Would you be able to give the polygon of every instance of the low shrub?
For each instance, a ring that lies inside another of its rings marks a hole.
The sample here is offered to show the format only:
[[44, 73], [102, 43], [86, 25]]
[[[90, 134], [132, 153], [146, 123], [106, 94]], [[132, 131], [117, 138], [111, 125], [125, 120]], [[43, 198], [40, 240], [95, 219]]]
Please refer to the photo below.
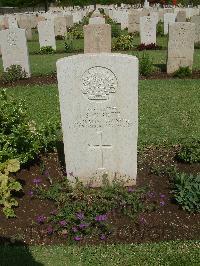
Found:
[[137, 50], [141, 51], [146, 50], [156, 50], [161, 49], [161, 47], [156, 45], [155, 43], [147, 44], [141, 43], [141, 44], [137, 46]]
[[112, 37], [116, 38], [120, 36], [122, 32], [121, 29], [121, 25], [116, 23], [112, 23], [114, 24], [111, 24], [111, 29]]
[[64, 40], [64, 36], [60, 35], [58, 35], [54, 38], [56, 38], [56, 40]]
[[12, 192], [17, 192], [21, 190], [22, 189], [21, 184], [17, 181], [15, 180], [14, 176], [10, 176], [10, 173], [16, 173], [20, 168], [20, 164], [18, 160], [12, 159], [14, 160], [9, 160], [4, 163], [0, 163], [0, 205], [3, 206], [3, 211], [4, 215], [8, 218], [14, 217], [16, 216], [14, 211], [13, 208], [14, 207], [18, 206], [18, 202], [12, 197]]
[[189, 175], [185, 173], [176, 173], [176, 174], [173, 179], [173, 194], [176, 201], [184, 210], [191, 212], [200, 212], [200, 175], [195, 176], [193, 175]]
[[177, 159], [180, 161], [188, 163], [200, 163], [200, 141], [198, 140], [193, 140], [193, 141], [182, 146], [179, 152], [177, 153], [176, 158]]
[[116, 38], [114, 43], [113, 44], [113, 49], [116, 50], [130, 50], [134, 48], [134, 42], [133, 44], [134, 39], [133, 36], [127, 35], [122, 35], [117, 38]]
[[150, 210], [156, 206], [148, 197], [145, 189], [139, 189], [127, 188], [123, 186], [123, 182], [116, 180], [110, 184], [106, 176], [103, 176], [103, 186], [98, 189], [91, 188], [90, 186], [85, 186], [77, 180], [77, 181], [72, 187], [66, 176], [62, 182], [53, 184], [50, 188], [40, 185], [36, 187], [32, 194], [34, 196], [41, 199], [49, 199], [55, 202], [56, 206], [56, 209], [52, 211], [50, 217], [45, 217], [42, 215], [36, 218], [38, 223], [48, 222], [48, 228], [51, 228], [51, 233], [54, 232], [69, 239], [73, 239], [77, 241], [82, 240], [85, 235], [91, 234], [99, 235], [100, 239], [104, 240], [110, 234], [112, 229], [108, 223], [108, 219], [112, 213], [114, 211], [120, 214], [126, 215], [134, 219], [136, 219], [139, 212], [146, 210]]
[[74, 24], [74, 26], [68, 29], [68, 33], [70, 33], [71, 37], [74, 39], [83, 39], [84, 37], [83, 26], [78, 24]]
[[139, 60], [139, 71], [140, 75], [147, 76], [149, 76], [153, 71], [153, 62], [149, 55], [145, 53], [144, 52], [142, 56]]
[[65, 42], [65, 52], [70, 53], [72, 53], [74, 50], [73, 44], [73, 40], [69, 39], [66, 39]]
[[164, 23], [160, 21], [157, 23], [157, 25], [156, 32], [157, 36], [162, 36], [160, 37], [164, 36]]
[[188, 67], [180, 67], [173, 75], [174, 77], [181, 78], [189, 77], [193, 74], [192, 73], [191, 69], [187, 66]]
[[7, 68], [5, 72], [2, 73], [1, 78], [2, 82], [6, 84], [6, 83], [10, 83], [14, 82], [18, 80], [25, 79], [27, 77], [27, 73], [22, 68], [20, 65], [11, 65], [11, 66]]
[[50, 46], [44, 46], [46, 47], [41, 47], [40, 50], [40, 54], [54, 54], [56, 51]]
[[53, 148], [56, 144], [57, 136], [58, 123], [47, 121], [46, 123], [39, 126], [33, 121], [30, 121], [27, 112], [24, 102], [20, 101], [18, 102], [10, 97], [7, 96], [6, 91], [2, 91], [0, 94], [0, 125], [1, 123], [0, 132], [0, 163], [4, 163], [6, 161], [10, 159], [19, 159], [20, 164], [24, 164], [28, 163], [37, 158], [40, 152], [46, 151]]
[[194, 48], [196, 49], [200, 49], [200, 42], [196, 43], [195, 42]]

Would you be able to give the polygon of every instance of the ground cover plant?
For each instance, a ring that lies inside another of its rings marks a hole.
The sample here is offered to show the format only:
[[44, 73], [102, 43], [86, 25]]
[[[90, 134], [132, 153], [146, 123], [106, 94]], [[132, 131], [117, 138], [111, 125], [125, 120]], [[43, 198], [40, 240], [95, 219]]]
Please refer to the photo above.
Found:
[[12, 83], [18, 80], [25, 79], [27, 77], [27, 73], [24, 71], [20, 65], [11, 65], [10, 67], [5, 70], [7, 71], [4, 71], [0, 76], [1, 81], [2, 79], [2, 83], [6, 84], [7, 83]]
[[[139, 86], [139, 149], [140, 153], [138, 161], [138, 189], [148, 187], [148, 192], [142, 197], [142, 201], [131, 201], [139, 212], [134, 211], [135, 219], [117, 212], [110, 211], [108, 202], [108, 194], [91, 194], [81, 187], [74, 193], [72, 189], [64, 187], [65, 178], [60, 162], [61, 158], [59, 154], [46, 153], [44, 157], [40, 155], [40, 160], [30, 168], [19, 172], [16, 178], [22, 180], [23, 196], [18, 196], [19, 208], [14, 209], [18, 218], [15, 223], [20, 224], [20, 229], [16, 235], [11, 226], [7, 227], [10, 222], [0, 213], [2, 224], [0, 231], [3, 236], [13, 239], [12, 241], [22, 241], [26, 243], [65, 243], [69, 239], [76, 242], [87, 243], [96, 243], [103, 241], [108, 243], [121, 242], [141, 242], [168, 239], [194, 239], [198, 237], [199, 213], [192, 216], [180, 208], [185, 204], [177, 204], [176, 196], [180, 198], [180, 190], [173, 193], [174, 187], [172, 181], [174, 176], [166, 174], [160, 175], [160, 171], [154, 172], [152, 177], [152, 164], [155, 168], [161, 163], [166, 169], [168, 164], [173, 165], [177, 153], [181, 151], [181, 146], [176, 146], [174, 153], [166, 156], [162, 153], [167, 149], [153, 150], [154, 145], [166, 145], [170, 147], [174, 144], [182, 144], [182, 149], [189, 141], [188, 135], [193, 139], [198, 139], [199, 99], [198, 80], [188, 80], [150, 81], [142, 80]], [[22, 98], [26, 101], [27, 107], [26, 114], [39, 125], [51, 117], [53, 123], [60, 120], [57, 85], [18, 87], [7, 89], [8, 96], [14, 95], [16, 101]], [[88, 215], [88, 205], [83, 202], [91, 196], [101, 198], [104, 203], [106, 198], [107, 204], [94, 204], [91, 208], [93, 215]], [[126, 207], [128, 199], [134, 195], [133, 188], [124, 189], [122, 194], [113, 194], [113, 189], [110, 197], [115, 199], [115, 195], [124, 201]], [[143, 205], [148, 194], [148, 202], [153, 204], [156, 208], [149, 210], [137, 208], [138, 202]], [[191, 165], [191, 175], [197, 176], [199, 164]], [[185, 165], [176, 161], [180, 173], [184, 173]], [[183, 230], [186, 223], [190, 223], [190, 228], [186, 235]], [[79, 220], [76, 215], [83, 212], [85, 220]], [[169, 224], [173, 216], [175, 227]], [[153, 148], [144, 151], [149, 144]], [[62, 137], [57, 136], [57, 142], [61, 141]], [[153, 230], [156, 234], [147, 234]], [[165, 220], [166, 228], [162, 226]], [[96, 222], [96, 217], [101, 220]], [[184, 122], [180, 117], [184, 116]], [[171, 214], [169, 219], [169, 211]]]
[[0, 133], [0, 163], [3, 163], [10, 159], [18, 159], [21, 164], [26, 164], [32, 161], [37, 158], [42, 151], [46, 151], [51, 148], [55, 145], [56, 135], [56, 124], [47, 123], [39, 126], [32, 120], [27, 116], [25, 104], [21, 101], [17, 102], [12, 98], [8, 97], [4, 89], [0, 94], [0, 120], [1, 124]]
[[[34, 79], [38, 85], [14, 86], [7, 89], [6, 94], [2, 92], [0, 104], [0, 122], [3, 123], [0, 146], [0, 219], [1, 223], [0, 230], [0, 256], [2, 265], [37, 265], [42, 263], [46, 265], [89, 265], [98, 265], [104, 263], [111, 265], [161, 265], [188, 264], [195, 265], [199, 264], [200, 208], [199, 153], [200, 101], [199, 80], [149, 80], [154, 72], [154, 77], [166, 67], [167, 36], [163, 36], [163, 24], [159, 23], [157, 30], [157, 43], [163, 50], [152, 51], [141, 45], [139, 35], [128, 35], [127, 29], [122, 31], [117, 23], [110, 21], [115, 52], [119, 52], [136, 55], [140, 58], [140, 73], [145, 80], [139, 81], [139, 133], [138, 156], [138, 178], [136, 187], [124, 187], [119, 180], [110, 185], [105, 176], [103, 189], [94, 189], [89, 186], [85, 187], [79, 182], [73, 187], [68, 183], [67, 176], [73, 177], [73, 173], [66, 173], [63, 163], [64, 159], [57, 85], [55, 84], [56, 60], [83, 51], [83, 25], [88, 24], [88, 16], [83, 22], [74, 26], [64, 40], [60, 38], [56, 41], [57, 49], [54, 54], [49, 48], [40, 51], [37, 31], [34, 35], [34, 40], [28, 42], [33, 79], [41, 74], [44, 79]], [[194, 69], [200, 69], [200, 52], [196, 49], [194, 59]], [[179, 71], [178, 78], [190, 77], [185, 69]], [[13, 245], [25, 245], [40, 244], [41, 247], [9, 247]], [[189, 242], [163, 242], [164, 240], [193, 240]], [[46, 74], [52, 74], [53, 85], [46, 84], [50, 78]], [[134, 245], [134, 243], [159, 242], [159, 244], [150, 244]], [[136, 51], [138, 46], [147, 51]], [[26, 101], [26, 110], [20, 100]], [[59, 246], [67, 243], [76, 245]], [[21, 170], [15, 173], [19, 168], [21, 161]], [[48, 244], [57, 246], [41, 246]], [[93, 244], [100, 246], [86, 246]], [[16, 216], [17, 218], [7, 219]]]

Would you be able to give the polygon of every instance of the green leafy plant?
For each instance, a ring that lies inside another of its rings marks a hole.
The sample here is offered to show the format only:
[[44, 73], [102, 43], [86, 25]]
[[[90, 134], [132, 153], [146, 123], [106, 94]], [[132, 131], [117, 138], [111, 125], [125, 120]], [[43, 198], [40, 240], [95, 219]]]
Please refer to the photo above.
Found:
[[64, 36], [62, 35], [58, 35], [54, 38], [56, 38], [56, 40], [64, 40]]
[[122, 32], [121, 29], [121, 25], [116, 23], [112, 23], [114, 24], [111, 24], [111, 31], [112, 37], [115, 37], [116, 38], [120, 36]]
[[174, 77], [181, 78], [189, 77], [193, 74], [192, 73], [191, 69], [187, 66], [188, 67], [180, 67], [173, 75]]
[[70, 53], [74, 51], [73, 41], [73, 37], [72, 33], [67, 33], [67, 34], [65, 38], [65, 51], [68, 53]]
[[147, 76], [149, 76], [153, 71], [153, 64], [152, 60], [148, 54], [147, 53], [143, 53], [142, 57], [139, 60], [139, 71], [140, 75]]
[[176, 173], [176, 174], [173, 179], [173, 186], [174, 188], [172, 192], [173, 192], [174, 197], [177, 202], [183, 209], [188, 211], [191, 212], [200, 212], [200, 175], [195, 176], [193, 175], [189, 175], [185, 173]]
[[17, 101], [7, 96], [6, 91], [2, 91], [0, 94], [0, 153], [0, 164], [10, 159], [18, 159], [22, 165], [23, 164], [30, 162], [38, 157], [39, 153], [45, 151], [54, 147], [56, 143], [57, 137], [57, 133], [58, 123], [51, 123], [48, 120], [46, 123], [39, 126], [33, 121], [31, 121], [27, 115], [27, 111], [25, 105], [23, 101]]
[[[51, 224], [53, 231], [59, 234], [64, 234], [71, 239], [76, 239], [74, 240], [82, 239], [85, 235], [94, 233], [100, 236], [107, 236], [110, 232], [110, 227], [107, 220], [109, 216], [114, 210], [119, 213], [126, 215], [134, 219], [139, 212], [149, 208], [150, 204], [146, 204], [146, 189], [141, 189], [125, 188], [123, 182], [115, 179], [112, 183], [108, 181], [107, 176], [103, 176], [103, 185], [100, 189], [95, 189], [90, 186], [85, 186], [77, 180], [77, 182], [72, 186], [69, 182], [66, 176], [63, 181], [56, 183], [47, 188], [41, 185], [36, 187], [33, 193], [37, 197], [44, 199], [49, 199], [54, 201], [56, 205], [56, 210], [52, 212], [50, 217], [46, 220]], [[41, 214], [37, 220], [39, 223], [44, 222], [44, 218]]]
[[188, 163], [199, 163], [200, 161], [200, 141], [198, 140], [194, 140], [190, 142], [183, 145], [178, 153], [177, 152], [176, 158], [181, 161]]
[[13, 207], [18, 206], [18, 202], [12, 197], [12, 192], [16, 191], [17, 192], [21, 190], [22, 189], [21, 184], [17, 181], [15, 180], [13, 176], [10, 176], [10, 173], [16, 173], [20, 168], [20, 164], [18, 160], [14, 159], [13, 159], [0, 164], [0, 203], [3, 207], [3, 212], [7, 218], [16, 217]]
[[40, 50], [40, 54], [54, 54], [55, 52], [55, 50], [51, 47], [53, 46], [44, 46], [46, 47], [41, 47]]
[[164, 36], [164, 23], [160, 21], [157, 23], [157, 29], [156, 27], [157, 35], [158, 36], [162, 36], [160, 37]]
[[68, 33], [70, 33], [71, 37], [74, 39], [83, 39], [84, 37], [83, 26], [80, 24], [74, 24], [74, 26], [68, 29]]
[[6, 83], [10, 83], [14, 82], [18, 80], [25, 79], [27, 77], [27, 73], [22, 68], [20, 65], [11, 65], [11, 66], [7, 68], [5, 72], [2, 73], [1, 78], [2, 82], [6, 84]]
[[134, 48], [134, 42], [133, 44], [134, 39], [133, 36], [129, 35], [122, 35], [115, 39], [115, 40], [113, 44], [113, 49], [116, 50], [130, 50]]
[[196, 49], [200, 49], [200, 42], [198, 42], [194, 44], [194, 48]]

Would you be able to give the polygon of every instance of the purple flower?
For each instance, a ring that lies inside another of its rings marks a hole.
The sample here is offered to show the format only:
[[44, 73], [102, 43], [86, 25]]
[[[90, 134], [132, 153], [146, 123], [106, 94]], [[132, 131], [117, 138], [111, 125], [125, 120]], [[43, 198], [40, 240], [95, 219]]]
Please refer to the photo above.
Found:
[[98, 221], [98, 222], [107, 220], [107, 214], [103, 214], [105, 215], [99, 215], [95, 217], [95, 220]]
[[128, 192], [130, 193], [134, 192], [134, 189], [132, 187], [128, 187]]
[[52, 226], [48, 226], [47, 230], [47, 234], [50, 235], [53, 233], [53, 229]]
[[57, 210], [53, 210], [49, 213], [52, 215], [56, 215], [57, 214]]
[[66, 176], [67, 176], [67, 172], [65, 171], [63, 171], [63, 175]]
[[34, 177], [33, 182], [35, 185], [39, 185], [42, 181], [41, 178], [35, 178]]
[[151, 198], [155, 197], [155, 193], [153, 192], [148, 192], [147, 194], [149, 198]]
[[140, 218], [140, 223], [142, 224], [146, 224], [147, 222], [145, 218], [143, 217]]
[[80, 227], [78, 228], [83, 229], [89, 226], [90, 225], [86, 224], [83, 223], [78, 226]]
[[62, 226], [63, 226], [63, 227], [67, 225], [67, 222], [64, 220], [63, 220], [58, 223]]
[[160, 194], [160, 198], [165, 198], [166, 196], [164, 194]]
[[36, 220], [39, 224], [41, 224], [45, 222], [46, 218], [44, 215], [41, 215], [37, 217]]
[[73, 228], [72, 226], [72, 230], [74, 233], [78, 232], [78, 229], [75, 225]]
[[28, 193], [28, 194], [31, 198], [34, 194], [32, 190], [31, 189]]
[[82, 220], [84, 219], [84, 213], [80, 212], [76, 214], [77, 219]]
[[81, 236], [75, 236], [74, 239], [76, 241], [80, 241], [82, 239]]
[[100, 240], [106, 240], [106, 236], [107, 235], [103, 234], [100, 236]]
[[164, 201], [160, 201], [160, 206], [164, 206], [165, 204], [165, 202]]

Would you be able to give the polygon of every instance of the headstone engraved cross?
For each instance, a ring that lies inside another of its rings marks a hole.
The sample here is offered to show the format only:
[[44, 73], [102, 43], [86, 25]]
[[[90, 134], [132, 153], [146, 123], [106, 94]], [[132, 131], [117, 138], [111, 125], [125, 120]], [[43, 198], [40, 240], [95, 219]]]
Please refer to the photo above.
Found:
[[96, 133], [100, 136], [100, 144], [94, 145], [89, 144], [89, 146], [88, 144], [90, 150], [98, 150], [100, 151], [101, 161], [101, 167], [98, 168], [98, 170], [103, 171], [101, 170], [106, 170], [104, 166], [104, 149], [110, 149], [110, 150], [112, 149], [112, 145], [107, 145], [102, 143], [104, 143], [103, 140], [103, 133], [104, 132], [100, 131]]
[[110, 181], [117, 177], [122, 178], [126, 185], [132, 185], [136, 183], [137, 167], [137, 145], [138, 123], [138, 59], [134, 56], [106, 53], [100, 54], [88, 54], [71, 56], [58, 60], [57, 65], [57, 71], [60, 105], [64, 146], [66, 169], [67, 172], [73, 172], [74, 177], [70, 176], [69, 180], [74, 182], [76, 177], [85, 184], [89, 184], [93, 186], [101, 186], [102, 182], [102, 175], [107, 174]]

